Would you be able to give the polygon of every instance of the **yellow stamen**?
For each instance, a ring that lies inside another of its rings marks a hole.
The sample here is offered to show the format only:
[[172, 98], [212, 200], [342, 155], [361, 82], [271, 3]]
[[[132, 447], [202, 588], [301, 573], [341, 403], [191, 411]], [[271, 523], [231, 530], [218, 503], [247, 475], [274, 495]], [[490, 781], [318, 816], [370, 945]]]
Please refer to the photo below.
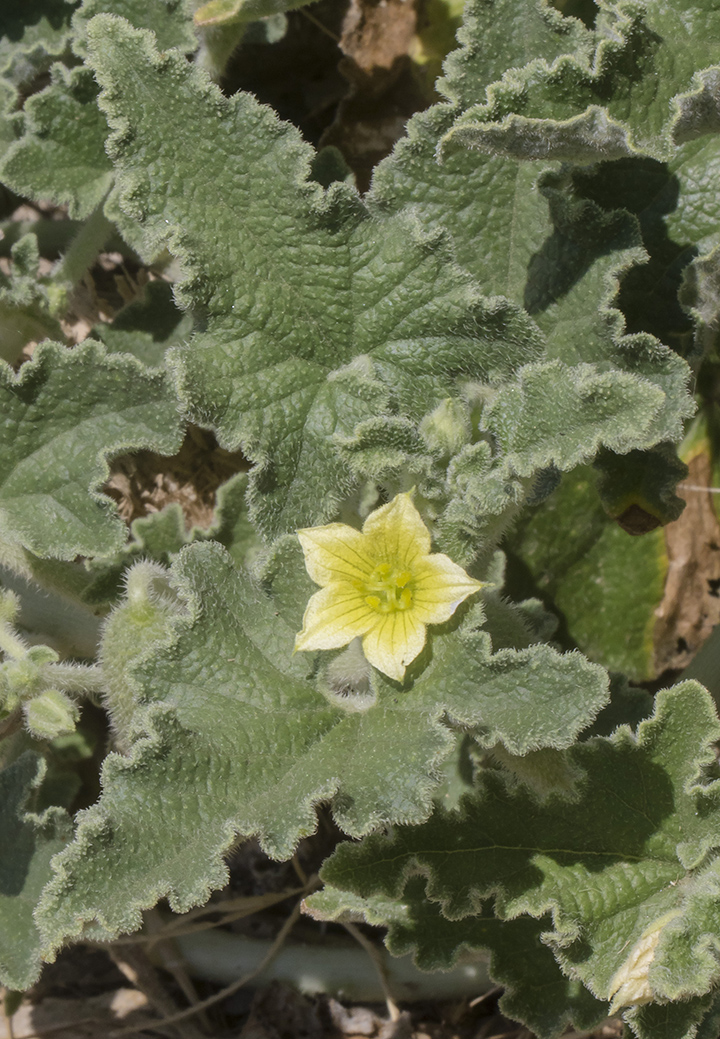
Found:
[[393, 501], [371, 513], [360, 530], [338, 523], [298, 531], [308, 572], [320, 589], [310, 598], [303, 620], [303, 628], [296, 638], [296, 649], [337, 649], [360, 637], [367, 661], [394, 680], [403, 681], [406, 666], [419, 655], [425, 642], [427, 626], [447, 622], [459, 604], [483, 586], [445, 555], [432, 553], [430, 535], [408, 494], [399, 494]]

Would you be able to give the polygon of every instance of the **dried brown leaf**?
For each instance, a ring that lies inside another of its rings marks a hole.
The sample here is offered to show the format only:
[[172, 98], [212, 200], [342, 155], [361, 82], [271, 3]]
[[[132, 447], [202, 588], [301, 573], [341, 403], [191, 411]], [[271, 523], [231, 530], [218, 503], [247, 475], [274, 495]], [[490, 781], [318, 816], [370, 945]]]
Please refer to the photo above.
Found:
[[700, 488], [709, 488], [712, 482], [710, 457], [704, 452], [689, 460], [689, 476], [677, 489], [687, 504], [679, 519], [665, 527], [668, 570], [663, 599], [656, 611], [657, 620], [654, 635], [656, 673], [685, 668], [720, 620], [720, 526], [713, 507], [711, 491]]

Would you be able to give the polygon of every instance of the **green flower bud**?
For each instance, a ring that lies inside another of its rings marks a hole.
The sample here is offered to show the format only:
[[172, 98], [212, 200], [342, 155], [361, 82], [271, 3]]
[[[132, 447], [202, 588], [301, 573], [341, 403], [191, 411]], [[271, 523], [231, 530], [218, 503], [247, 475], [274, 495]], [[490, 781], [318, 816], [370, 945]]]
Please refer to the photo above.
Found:
[[447, 398], [423, 419], [420, 428], [421, 433], [430, 451], [443, 456], [454, 456], [469, 442], [471, 430], [468, 409], [466, 402]]
[[58, 690], [48, 690], [40, 696], [27, 702], [24, 707], [27, 727], [35, 737], [43, 739], [52, 739], [63, 734], [73, 732], [79, 717], [79, 710], [75, 703]]

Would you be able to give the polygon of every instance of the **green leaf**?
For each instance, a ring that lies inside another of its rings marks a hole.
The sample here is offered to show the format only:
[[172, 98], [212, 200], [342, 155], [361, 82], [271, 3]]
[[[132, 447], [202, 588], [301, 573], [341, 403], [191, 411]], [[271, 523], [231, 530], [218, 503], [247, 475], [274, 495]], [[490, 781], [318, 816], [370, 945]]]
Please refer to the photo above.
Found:
[[238, 473], [219, 487], [216, 496], [215, 520], [209, 528], [194, 527], [186, 530], [185, 516], [179, 503], [173, 502], [160, 511], [134, 520], [131, 525], [129, 540], [114, 557], [97, 557], [86, 562], [91, 577], [82, 592], [82, 601], [93, 604], [112, 604], [120, 598], [128, 568], [142, 558], [168, 566], [180, 550], [195, 540], [214, 540], [226, 548], [238, 566], [248, 565], [254, 561], [261, 549], [260, 539], [248, 518], [246, 500], [248, 473]]
[[413, 951], [415, 965], [426, 971], [446, 970], [450, 964], [455, 964], [465, 951], [490, 953], [489, 973], [493, 981], [505, 988], [499, 1007], [505, 1015], [521, 1022], [542, 1037], [561, 1036], [570, 1024], [583, 1031], [598, 1025], [607, 1015], [607, 1004], [594, 998], [583, 985], [564, 976], [551, 951], [541, 939], [549, 924], [547, 917], [539, 921], [524, 917], [509, 921], [498, 920], [487, 902], [478, 913], [460, 920], [449, 920], [441, 913], [437, 904], [426, 899], [424, 878], [414, 877], [408, 880], [401, 902], [375, 897], [366, 899], [328, 885], [305, 901], [306, 912], [322, 920], [363, 920], [374, 926], [389, 926], [385, 944], [393, 956], [401, 956]]
[[[501, 301], [485, 302], [467, 277], [454, 267], [442, 236], [421, 234], [411, 215], [370, 220], [351, 188], [334, 183], [326, 193], [307, 179], [311, 153], [295, 131], [244, 94], [227, 101], [175, 56], [155, 56], [147, 39], [117, 20], [101, 19], [89, 30], [97, 75], [105, 88], [102, 103], [115, 130], [113, 142], [121, 203], [131, 217], [142, 220], [149, 239], [177, 251], [187, 273], [178, 297], [207, 313], [208, 331], [172, 353], [181, 391], [193, 420], [216, 429], [223, 447], [238, 447], [258, 463], [251, 479], [252, 515], [268, 534], [327, 519], [354, 483], [350, 472], [328, 443], [335, 434], [350, 436], [358, 423], [392, 407], [417, 419], [453, 393], [458, 374], [499, 378], [540, 349], [534, 327], [516, 309]], [[216, 141], [223, 140], [230, 152], [217, 150]], [[191, 195], [179, 185], [196, 185]]]
[[642, 1006], [630, 1011], [626, 1017], [632, 1031], [639, 1039], [717, 1039], [717, 1014], [716, 1001], [709, 995], [673, 1003]]
[[38, 279], [39, 259], [38, 243], [34, 234], [29, 233], [20, 238], [11, 248], [12, 265], [9, 278], [0, 277], [0, 358], [12, 364], [16, 364], [23, 348], [31, 341], [41, 341], [50, 337], [62, 338], [62, 329], [56, 318], [51, 315], [47, 289]]
[[[696, 365], [701, 355], [692, 349], [689, 320], [678, 303], [677, 294], [681, 284], [683, 267], [692, 259], [693, 249], [687, 242], [698, 237], [692, 226], [692, 210], [698, 205], [697, 190], [691, 185], [692, 170], [686, 178], [679, 156], [669, 164], [636, 157], [565, 170], [562, 174], [545, 177], [541, 188], [548, 199], [556, 227], [567, 244], [568, 271], [571, 285], [578, 279], [572, 275], [573, 254], [572, 243], [576, 243], [574, 262], [584, 274], [580, 285], [588, 284], [601, 300], [603, 279], [606, 284], [605, 293], [611, 289], [611, 278], [619, 280], [619, 291], [612, 304], [623, 313], [628, 332], [650, 332]], [[571, 291], [559, 301], [567, 316], [563, 339], [572, 341], [574, 331], [570, 323], [570, 312], [578, 313], [591, 299], [585, 288], [583, 296]], [[586, 319], [598, 325], [596, 307], [589, 308]], [[538, 269], [542, 273], [548, 257], [538, 257]], [[553, 318], [552, 306], [540, 322]], [[587, 275], [588, 260], [594, 265]], [[644, 256], [636, 250], [642, 244]], [[701, 205], [707, 208], [706, 196]]]
[[656, 620], [654, 612], [662, 597], [667, 567], [664, 536], [661, 529], [633, 538], [607, 516], [601, 506], [593, 472], [585, 467], [579, 467], [564, 478], [561, 485], [546, 502], [525, 514], [509, 543], [530, 570], [538, 591], [562, 612], [569, 636], [591, 659], [611, 669], [623, 671], [636, 681], [655, 677], [653, 634]]
[[175, 48], [185, 53], [192, 53], [199, 43], [193, 29], [193, 0], [84, 0], [73, 18], [72, 25], [74, 35], [73, 48], [78, 55], [86, 58], [88, 45], [87, 32], [89, 23], [96, 15], [106, 13], [124, 18], [134, 27], [151, 31], [155, 36], [159, 48], [164, 51]]
[[26, 753], [0, 773], [0, 900], [0, 982], [11, 989], [24, 990], [34, 983], [40, 972], [40, 938], [33, 916], [40, 894], [50, 875], [50, 858], [64, 847], [71, 835], [70, 821], [62, 809], [50, 808], [40, 816], [22, 810], [33, 791], [39, 787], [45, 771], [44, 763], [37, 755]]
[[[476, 795], [463, 801], [464, 818], [439, 813], [422, 827], [397, 829], [391, 837], [371, 836], [359, 846], [341, 845], [322, 872], [329, 883], [365, 896], [401, 897], [410, 874], [419, 871], [428, 877], [427, 894], [451, 920], [475, 915], [481, 899], [495, 893], [497, 915], [510, 920], [523, 912], [538, 918], [552, 910], [554, 929], [544, 937], [566, 973], [581, 980], [599, 1000], [614, 997], [620, 1005], [681, 1000], [705, 994], [716, 983], [719, 975], [714, 900], [717, 886], [720, 784], [701, 782], [703, 772], [714, 759], [712, 745], [720, 734], [720, 725], [708, 693], [696, 683], [688, 682], [658, 694], [654, 717], [640, 724], [637, 737], [622, 727], [610, 739], [596, 738], [572, 747], [567, 757], [588, 776], [574, 800], [555, 799], [539, 806], [524, 787], [507, 787], [500, 776], [484, 772]], [[619, 988], [621, 970], [635, 962], [643, 946], [649, 950], [637, 983]]]
[[[561, 470], [571, 469], [594, 455], [601, 445], [620, 453], [653, 446], [660, 440], [678, 440], [682, 434], [681, 418], [691, 415], [695, 407], [687, 395], [679, 415], [668, 406], [668, 397], [653, 379], [638, 380], [629, 373], [602, 370], [588, 363], [570, 368], [556, 361], [525, 366], [517, 381], [503, 386], [483, 416], [483, 426], [497, 438], [510, 470], [525, 477], [550, 464]], [[635, 359], [638, 370], [644, 368], [642, 356]]]
[[660, 0], [649, 4], [601, 2], [595, 29], [595, 54], [569, 53], [551, 65], [542, 61], [531, 62], [523, 69], [512, 68], [488, 90], [488, 95], [462, 114], [445, 140], [453, 146], [469, 146], [488, 152], [505, 153], [521, 159], [552, 158], [581, 162], [618, 158], [642, 151], [664, 158], [672, 151], [672, 139], [682, 141], [714, 129], [713, 119], [700, 114], [699, 95], [705, 95], [718, 76], [715, 69], [694, 80], [696, 71], [718, 60], [713, 41], [720, 30], [720, 16], [710, 3], [699, 0], [680, 0], [679, 4]]
[[[368, 217], [352, 190], [338, 183], [325, 192], [307, 180], [310, 153], [293, 130], [244, 95], [226, 102], [174, 55], [155, 56], [148, 40], [114, 20], [100, 19], [90, 31], [96, 70], [104, 89], [102, 103], [114, 128], [113, 147], [118, 173], [118, 200], [131, 218], [140, 220], [153, 247], [163, 242], [179, 254], [187, 275], [178, 297], [205, 312], [208, 330], [170, 355], [192, 421], [213, 427], [226, 448], [240, 447], [257, 463], [250, 482], [251, 516], [267, 535], [328, 519], [355, 480], [334, 444], [348, 443], [358, 425], [387, 410], [416, 421], [458, 391], [457, 376], [502, 383], [520, 363], [536, 357], [540, 346], [533, 326], [514, 308], [498, 300], [483, 301], [470, 281], [454, 267], [441, 235], [419, 233], [414, 212]], [[681, 417], [688, 412], [684, 365], [651, 340], [612, 342], [611, 352], [631, 374], [578, 370], [566, 376], [569, 417], [594, 398], [595, 407], [585, 427], [567, 425], [526, 460], [512, 453], [523, 472], [558, 458], [571, 465], [575, 456], [559, 453], [560, 438], [580, 437], [587, 459], [602, 441], [624, 451], [678, 435]], [[643, 425], [634, 439], [620, 415], [628, 406], [644, 409]], [[219, 139], [237, 142], [232, 166], [211, 142]], [[183, 144], [190, 126], [194, 141], [207, 140], [209, 160]], [[528, 372], [523, 396], [532, 381], [543, 398], [541, 372]], [[510, 406], [503, 398], [493, 407], [498, 426]], [[228, 221], [228, 199], [235, 198], [235, 224]], [[304, 228], [300, 249], [288, 228]], [[178, 181], [197, 186], [193, 193], [178, 191]], [[545, 384], [557, 379], [559, 369], [547, 369]], [[150, 169], [166, 170], [165, 176], [147, 176]]]
[[458, 262], [474, 276], [488, 294], [502, 294], [518, 302], [523, 300], [529, 263], [550, 231], [546, 203], [534, 188], [543, 168], [496, 156], [481, 156], [461, 150], [448, 156], [439, 164], [436, 157], [438, 141], [452, 124], [458, 109], [448, 105], [438, 105], [408, 121], [407, 138], [400, 140], [391, 155], [376, 168], [367, 201], [372, 209], [398, 211], [407, 206], [417, 207], [418, 216], [428, 231], [443, 227], [452, 234]]
[[[142, 564], [129, 574], [129, 600], [109, 620], [102, 655], [110, 690], [108, 702], [114, 718], [122, 710], [121, 730], [132, 746], [127, 757], [110, 754], [103, 767], [103, 794], [99, 804], [81, 817], [76, 842], [57, 863], [58, 877], [47, 891], [40, 917], [49, 948], [78, 933], [84, 921], [96, 921], [102, 935], [137, 928], [141, 911], [166, 895], [177, 911], [202, 901], [227, 878], [222, 858], [239, 836], [256, 834], [272, 857], [289, 857], [298, 839], [315, 829], [315, 804], [329, 800], [338, 825], [357, 837], [387, 822], [419, 822], [428, 816], [439, 780], [438, 764], [454, 750], [456, 737], [451, 724], [477, 729], [478, 738], [492, 744], [504, 739], [514, 749], [548, 744], [566, 746], [607, 699], [605, 675], [575, 654], [562, 656], [545, 645], [490, 655], [487, 637], [469, 631], [435, 636], [432, 661], [408, 690], [370, 673], [365, 661], [327, 653], [316, 659], [291, 653], [304, 602], [294, 581], [295, 570], [307, 581], [296, 542], [293, 561], [286, 538], [284, 554], [266, 569], [265, 581], [278, 587], [278, 599], [268, 598], [216, 543], [193, 544], [179, 553], [166, 583], [155, 564]], [[151, 588], [143, 598], [144, 573]], [[280, 588], [287, 572], [292, 587]]]
[[[49, 200], [61, 205], [69, 205], [70, 216], [82, 219], [87, 217], [101, 204], [113, 183], [112, 165], [104, 149], [109, 127], [97, 104], [97, 86], [90, 70], [82, 66], [70, 69], [56, 63], [52, 68], [50, 85], [27, 100], [24, 109], [24, 134], [11, 149], [0, 168], [0, 176], [13, 190], [37, 200]], [[198, 43], [192, 29], [192, 13], [186, 0], [117, 1], [87, 0], [73, 17], [74, 47], [78, 53], [85, 53], [85, 33], [87, 22], [97, 13], [110, 8], [125, 15], [134, 25], [154, 31], [162, 48], [176, 47], [186, 52], [194, 50]], [[71, 10], [66, 5], [67, 19]]]
[[473, 0], [465, 9], [462, 29], [457, 33], [461, 48], [449, 55], [445, 67], [445, 78], [437, 85], [445, 95], [465, 108], [483, 100], [487, 87], [503, 76], [507, 69], [517, 69], [529, 64], [551, 64], [562, 56], [572, 53], [587, 60], [592, 56], [594, 37], [577, 19], [564, 17], [546, 0]]
[[[518, 70], [528, 60], [527, 77], [544, 76], [543, 69], [586, 65], [593, 34], [539, 4], [511, 5], [484, 0], [469, 5], [460, 38], [464, 45], [447, 60], [448, 77], [439, 84], [456, 105], [441, 104], [409, 121], [408, 136], [377, 169], [368, 203], [382, 212], [414, 206], [427, 228], [446, 227], [451, 232], [459, 262], [473, 273], [487, 290], [503, 293], [526, 307], [546, 334], [548, 355], [570, 363], [592, 362], [615, 367], [655, 382], [667, 396], [648, 443], [677, 438], [691, 407], [687, 397], [687, 368], [652, 336], [624, 336], [624, 321], [616, 308], [617, 277], [627, 278], [646, 257], [636, 209], [617, 162], [593, 168], [587, 176], [595, 193], [574, 183], [583, 176], [572, 169], [554, 172], [489, 149], [482, 155], [453, 151], [437, 164], [437, 147], [464, 105], [484, 101], [486, 88], [510, 66]], [[648, 178], [644, 205], [658, 223], [669, 208]], [[664, 313], [672, 297], [664, 278], [645, 310]], [[609, 170], [614, 192], [600, 198], [596, 181], [602, 182], [601, 171]], [[544, 129], [538, 147], [548, 149]], [[602, 29], [600, 36], [606, 49], [610, 46]], [[659, 331], [659, 320], [649, 330]]]
[[97, 107], [97, 87], [90, 71], [83, 67], [69, 70], [57, 63], [52, 70], [51, 85], [29, 98], [25, 105], [25, 134], [6, 154], [0, 170], [1, 179], [15, 191], [37, 200], [49, 200], [61, 205], [68, 205], [70, 217], [84, 219], [100, 205], [112, 184], [112, 167], [104, 148], [108, 130], [106, 120]]
[[0, 473], [0, 507], [3, 540], [20, 543], [38, 555], [71, 560], [76, 554], [89, 555], [108, 553], [119, 547], [125, 539], [125, 529], [111, 501], [97, 492], [108, 472], [107, 458], [124, 451], [148, 448], [170, 455], [179, 447], [181, 436], [175, 397], [163, 372], [144, 369], [134, 358], [106, 356], [101, 345], [87, 340], [71, 351], [55, 344], [43, 344], [15, 376], [7, 366], [0, 373], [0, 399], [4, 417]]
[[141, 296], [119, 311], [110, 324], [96, 325], [91, 334], [104, 343], [108, 353], [131, 353], [147, 366], [162, 365], [166, 350], [171, 346], [190, 337], [193, 326], [193, 316], [188, 313], [184, 314], [174, 304], [172, 288], [167, 282], [160, 280], [148, 282]]
[[53, 59], [62, 56], [68, 46], [70, 35], [70, 19], [77, 0], [4, 0], [0, 14], [0, 74], [17, 86], [29, 85], [38, 73], [48, 70]]
[[[547, 207], [534, 188], [542, 169], [499, 156], [482, 156], [464, 151], [454, 152], [438, 164], [436, 153], [438, 143], [452, 125], [460, 110], [458, 106], [440, 104], [412, 117], [407, 124], [407, 137], [400, 140], [389, 157], [377, 166], [366, 202], [373, 212], [397, 212], [412, 205], [424, 227], [430, 231], [445, 227], [452, 236], [458, 262], [475, 277], [488, 294], [502, 294], [519, 302], [523, 300], [528, 264], [549, 231]], [[483, 48], [483, 55], [492, 52]]]

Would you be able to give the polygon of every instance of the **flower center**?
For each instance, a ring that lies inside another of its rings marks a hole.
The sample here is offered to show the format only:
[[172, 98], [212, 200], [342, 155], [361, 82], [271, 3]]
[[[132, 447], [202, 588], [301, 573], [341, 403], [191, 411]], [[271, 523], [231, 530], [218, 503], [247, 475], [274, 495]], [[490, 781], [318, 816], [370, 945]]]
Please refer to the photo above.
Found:
[[412, 605], [412, 573], [407, 570], [402, 570], [387, 563], [383, 563], [376, 567], [368, 581], [362, 585], [362, 590], [366, 604], [379, 613], [390, 613], [399, 610], [408, 610]]

